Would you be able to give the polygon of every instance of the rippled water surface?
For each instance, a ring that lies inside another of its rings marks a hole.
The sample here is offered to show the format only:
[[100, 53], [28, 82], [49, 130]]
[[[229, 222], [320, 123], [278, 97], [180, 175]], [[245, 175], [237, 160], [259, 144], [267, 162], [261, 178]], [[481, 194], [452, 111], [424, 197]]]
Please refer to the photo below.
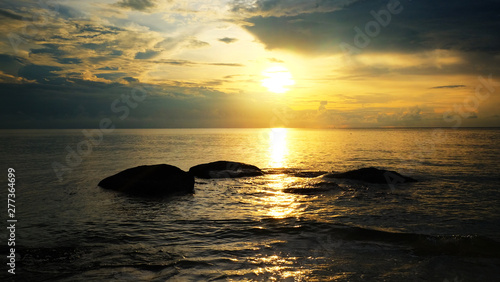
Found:
[[[3, 171], [12, 166], [16, 171], [16, 243], [18, 258], [16, 278], [20, 281], [308, 281], [491, 281], [500, 276], [500, 176], [500, 129], [384, 129], [360, 130], [236, 129], [164, 129], [158, 130], [118, 130], [103, 135], [102, 141], [90, 148], [80, 146], [82, 155], [81, 163], [69, 155], [85, 137], [80, 130], [33, 130], [1, 131], [0, 148]], [[100, 180], [127, 168], [145, 164], [167, 163], [188, 170], [191, 166], [217, 160], [241, 161], [261, 167], [267, 173], [263, 176], [235, 179], [196, 179], [195, 194], [161, 199], [134, 198], [101, 189], [96, 185]], [[393, 170], [420, 180], [410, 184], [369, 184], [349, 180], [297, 177], [297, 171], [342, 171], [370, 166]], [[331, 191], [306, 194], [287, 193], [284, 189], [308, 187], [316, 183], [332, 187]], [[75, 166], [56, 177], [53, 167], [54, 162]], [[5, 266], [0, 279], [9, 278]], [[0, 182], [6, 187], [6, 175]], [[1, 248], [6, 253], [5, 243]]]

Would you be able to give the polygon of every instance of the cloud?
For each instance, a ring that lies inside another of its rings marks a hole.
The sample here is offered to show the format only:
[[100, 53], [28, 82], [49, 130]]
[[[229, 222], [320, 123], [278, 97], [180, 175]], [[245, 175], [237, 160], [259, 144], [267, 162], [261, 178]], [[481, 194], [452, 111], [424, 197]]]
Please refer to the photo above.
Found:
[[186, 60], [168, 60], [164, 59], [166, 60], [160, 60], [154, 61], [155, 63], [171, 65], [180, 66], [187, 66], [204, 65], [223, 66], [236, 67], [240, 67], [244, 66], [244, 65], [236, 63], [218, 63], [216, 62], [214, 63], [198, 62]]
[[[297, 72], [297, 82], [304, 83], [289, 95], [291, 105], [310, 110], [291, 111], [290, 126], [426, 126], [433, 120], [438, 124], [446, 126], [439, 111], [460, 100], [470, 85], [477, 83], [477, 76], [500, 72], [499, 56], [500, 38], [494, 37], [500, 24], [498, 16], [500, 1], [414, 1], [400, 0], [404, 8], [401, 13], [391, 16], [390, 24], [381, 28], [377, 36], [370, 37], [368, 45], [352, 58], [356, 64], [345, 68], [339, 63], [343, 51], [338, 44], [345, 43], [355, 46], [356, 26], [366, 35], [366, 24], [374, 20], [372, 13], [386, 7], [389, 0], [296, 0], [192, 1], [114, 0], [115, 5], [69, 1], [58, 10], [39, 13], [46, 17], [33, 18], [41, 9], [34, 1], [12, 1], [1, 5], [0, 14], [0, 78], [1, 96], [0, 126], [93, 127], [103, 115], [112, 115], [109, 108], [111, 102], [140, 83], [150, 82], [150, 98], [122, 125], [130, 127], [151, 126], [268, 126], [272, 111], [265, 96], [250, 85], [259, 86], [258, 70], [240, 69], [245, 61], [251, 69], [257, 63], [283, 63], [280, 57], [286, 58], [290, 68], [301, 67], [299, 58], [307, 60], [303, 73]], [[493, 95], [463, 122], [482, 124], [487, 116], [492, 120], [498, 109], [498, 96]], [[211, 38], [226, 43], [224, 49], [250, 50], [248, 58], [221, 55], [219, 48], [201, 40]], [[30, 33], [14, 52], [7, 36], [12, 31], [21, 35], [27, 29]], [[233, 24], [240, 25], [255, 38], [230, 44], [249, 37]], [[435, 106], [436, 112], [423, 106], [406, 107], [418, 103]], [[310, 87], [313, 98], [300, 97]], [[440, 97], [433, 95], [438, 89], [449, 90]], [[269, 53], [262, 49], [290, 51]], [[224, 89], [230, 95], [213, 89]], [[454, 74], [475, 74], [469, 77]]]
[[394, 95], [385, 93], [369, 93], [367, 94], [356, 94], [348, 95], [340, 94], [337, 96], [342, 103], [347, 104], [373, 104], [388, 103], [393, 101], [397, 98]]
[[60, 58], [56, 60], [61, 64], [78, 64], [82, 63], [82, 60], [78, 58]]
[[18, 71], [18, 76], [30, 80], [34, 80], [40, 83], [45, 83], [49, 81], [59, 82], [59, 75], [54, 72], [62, 70], [62, 68], [58, 67], [51, 66], [37, 65], [30, 64], [23, 67]]
[[139, 80], [135, 78], [131, 77], [123, 77], [122, 79], [130, 83], [139, 82]]
[[31, 49], [30, 52], [32, 54], [49, 54], [55, 57], [59, 57], [60, 56], [65, 55], [65, 52], [61, 50], [59, 50], [57, 46], [55, 47], [44, 48], [36, 49]]
[[95, 77], [104, 79], [108, 82], [115, 81], [119, 81], [119, 79], [125, 79], [125, 81], [127, 81], [131, 82], [127, 79], [124, 78], [127, 77], [127, 73], [119, 72], [110, 72], [108, 73], [99, 73], [95, 74]]
[[114, 5], [124, 8], [126, 8], [139, 11], [145, 11], [149, 9], [154, 8], [156, 5], [156, 1], [152, 0], [122, 0], [118, 2]]
[[5, 9], [0, 9], [0, 16], [1, 16], [16, 20], [23, 20], [23, 18], [22, 16]]
[[318, 12], [318, 11], [325, 12], [329, 12], [341, 9], [351, 3], [358, 1], [359, 0], [318, 0], [314, 1], [308, 0], [258, 0], [254, 1], [234, 0], [230, 2], [231, 12], [248, 15], [269, 16], [292, 16], [300, 14]]
[[422, 113], [422, 109], [418, 106], [413, 106], [405, 109], [401, 109], [397, 112], [390, 114], [385, 113], [381, 113], [377, 116], [377, 120], [380, 124], [385, 125], [415, 125], [419, 123], [423, 118]]
[[107, 66], [105, 67], [99, 68], [96, 70], [104, 70], [115, 71], [120, 69], [117, 67], [111, 67]]
[[438, 86], [430, 88], [432, 89], [436, 89], [451, 88], [458, 88], [467, 87], [464, 85], [446, 85], [444, 86]]
[[233, 38], [225, 37], [223, 38], [218, 39], [218, 40], [227, 44], [233, 43], [239, 40], [237, 38]]
[[237, 67], [241, 67], [245, 66], [243, 64], [235, 63], [205, 63], [206, 65], [221, 66]]
[[[148, 72], [154, 63], [146, 60], [155, 58], [169, 50], [161, 46], [156, 48], [157, 44], [165, 40], [164, 35], [150, 30], [139, 30], [131, 26], [122, 27], [114, 26], [106, 20], [78, 18], [54, 17], [45, 22], [42, 28], [38, 28], [35, 34], [19, 44], [17, 52], [19, 58], [25, 61], [22, 65], [33, 65], [59, 68], [44, 79], [54, 81], [58, 76], [62, 80], [80, 78], [97, 79], [98, 70], [106, 67], [113, 68], [120, 67], [120, 71], [126, 73], [128, 77], [140, 77]], [[22, 21], [19, 22], [30, 29], [32, 22]], [[10, 53], [10, 48], [1, 48], [0, 53]], [[123, 82], [120, 76], [108, 78]], [[7, 36], [3, 36], [3, 40], [10, 46]], [[9, 70], [4, 72], [17, 76], [18, 74]], [[5, 25], [0, 25], [0, 29], [5, 29]], [[201, 46], [202, 42], [193, 42]], [[42, 76], [48, 75], [45, 71]], [[15, 66], [11, 61], [10, 65]], [[0, 41], [0, 46], [4, 42]]]
[[195, 39], [191, 39], [187, 42], [186, 46], [187, 48], [191, 48], [193, 49], [205, 47], [209, 46], [211, 45], [207, 42], [202, 41]]
[[423, 120], [422, 119], [422, 111], [420, 107], [419, 106], [415, 106], [410, 108], [409, 108], [401, 114], [401, 115], [400, 119], [403, 121], [409, 121], [414, 122]]
[[197, 64], [196, 62], [185, 60], [171, 60], [165, 59], [163, 60], [158, 60], [154, 62], [156, 63], [169, 65], [182, 66], [192, 66]]
[[[0, 96], [3, 102], [0, 106], [0, 128], [94, 128], [99, 126], [99, 122], [103, 117], [110, 118], [118, 128], [151, 127], [244, 127], [255, 126], [264, 127], [268, 126], [272, 111], [270, 107], [253, 98], [237, 95], [232, 95], [198, 86], [189, 87], [163, 86], [143, 84], [139, 85], [133, 84], [129, 85], [76, 79], [69, 85], [38, 84], [35, 88], [32, 84], [3, 84]], [[142, 87], [147, 92], [147, 98], [136, 107], [130, 110], [130, 116], [123, 121], [118, 118], [121, 114], [114, 113], [110, 107], [114, 100], [121, 99], [122, 95], [130, 95], [136, 86]], [[71, 100], [67, 97], [71, 91]], [[126, 78], [133, 82], [137, 81]]]
[[21, 57], [3, 54], [0, 54], [0, 71], [10, 75], [17, 76], [20, 69], [30, 63], [29, 61]]
[[[320, 8], [301, 10], [304, 5], [313, 5], [314, 1], [294, 1], [262, 0], [257, 2], [249, 8], [241, 8], [242, 2], [235, 2], [232, 9], [236, 12], [242, 9], [252, 11], [252, 15], [247, 15], [241, 22], [248, 22], [244, 27], [269, 49], [286, 49], [309, 54], [334, 53], [344, 54], [339, 44], [345, 43], [356, 47], [355, 38], [360, 38], [359, 42], [366, 41], [366, 47], [361, 48], [363, 52], [393, 52], [412, 53], [438, 49], [471, 52], [497, 52], [500, 47], [500, 38], [492, 38], [500, 22], [497, 12], [500, 8], [500, 1], [475, 1], [459, 2], [450, 0], [437, 2], [428, 0], [407, 2], [401, 1], [403, 9], [400, 13], [391, 15], [391, 19], [385, 27], [378, 24], [379, 29], [375, 36], [367, 36], [366, 28], [370, 22], [377, 23], [372, 13], [386, 8], [388, 0], [360, 1], [320, 1]], [[296, 11], [292, 13], [279, 11], [284, 7], [288, 11]], [[330, 8], [321, 9], [322, 4], [328, 4]]]
[[284, 61], [279, 59], [273, 58], [268, 58], [268, 61], [275, 63], [284, 63]]
[[58, 6], [57, 10], [58, 14], [64, 18], [68, 19], [77, 18], [81, 18], [85, 17], [85, 13], [84, 13], [81, 11], [72, 7], [65, 5], [63, 5], [59, 3]]
[[467, 119], [477, 119], [478, 117], [477, 113], [475, 112], [471, 112], [469, 113], [468, 114]]
[[326, 110], [326, 106], [328, 103], [328, 101], [320, 101], [320, 105], [318, 109], [318, 111], [324, 111]]
[[162, 53], [160, 51], [148, 50], [144, 52], [137, 52], [134, 58], [137, 59], [150, 59], [156, 57]]
[[34, 83], [37, 81], [31, 80], [25, 79], [25, 78], [5, 73], [4, 72], [0, 70], [0, 84], [19, 84], [30, 83]]

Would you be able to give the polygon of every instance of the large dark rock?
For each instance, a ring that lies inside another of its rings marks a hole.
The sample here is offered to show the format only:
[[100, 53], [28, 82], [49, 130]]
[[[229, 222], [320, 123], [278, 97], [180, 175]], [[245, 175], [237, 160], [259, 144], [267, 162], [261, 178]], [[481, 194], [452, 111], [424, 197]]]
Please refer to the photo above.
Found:
[[223, 161], [216, 161], [218, 162], [213, 162], [194, 166], [189, 169], [190, 173], [197, 177], [209, 179], [210, 178], [233, 178], [253, 176], [259, 176], [264, 174], [258, 167], [251, 165], [237, 162]]
[[121, 192], [128, 194], [142, 196], [163, 196], [175, 194], [185, 194], [194, 192], [194, 177], [190, 174], [174, 166], [163, 164], [158, 165], [146, 165], [128, 169], [106, 178], [99, 182], [100, 187]]
[[342, 173], [334, 173], [323, 176], [329, 178], [337, 178], [357, 180], [372, 183], [386, 183], [390, 184], [412, 182], [418, 181], [410, 177], [404, 176], [394, 171], [384, 170], [371, 167], [367, 168], [363, 168]]

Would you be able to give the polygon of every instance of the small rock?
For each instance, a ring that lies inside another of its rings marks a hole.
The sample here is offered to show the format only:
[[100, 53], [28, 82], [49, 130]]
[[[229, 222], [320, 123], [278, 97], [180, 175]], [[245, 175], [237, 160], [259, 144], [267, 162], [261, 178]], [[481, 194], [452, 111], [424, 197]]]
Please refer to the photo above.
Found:
[[222, 161], [216, 161], [218, 162], [213, 162], [194, 166], [189, 169], [189, 173], [197, 177], [202, 178], [208, 179], [213, 178], [234, 178], [254, 176], [260, 176], [264, 174], [258, 167], [251, 165], [238, 162]]
[[371, 183], [381, 183], [379, 184], [387, 183], [391, 184], [396, 183], [417, 182], [418, 181], [410, 177], [404, 176], [394, 171], [384, 170], [370, 167], [368, 168], [363, 168], [355, 170], [348, 171], [343, 173], [334, 173], [323, 176], [323, 177], [328, 178], [341, 178], [346, 179], [357, 180], [366, 182]]

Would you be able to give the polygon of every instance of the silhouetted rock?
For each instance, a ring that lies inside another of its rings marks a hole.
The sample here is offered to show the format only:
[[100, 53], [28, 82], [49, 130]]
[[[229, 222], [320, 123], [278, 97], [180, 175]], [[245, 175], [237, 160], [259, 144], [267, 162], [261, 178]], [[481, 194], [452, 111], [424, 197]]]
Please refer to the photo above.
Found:
[[99, 182], [100, 187], [121, 192], [128, 194], [140, 196], [162, 196], [176, 194], [185, 194], [194, 192], [194, 177], [190, 174], [174, 166], [163, 164], [158, 165], [146, 165], [128, 169], [106, 178]]
[[264, 174], [258, 167], [251, 165], [237, 162], [223, 161], [216, 161], [218, 162], [213, 162], [194, 166], [189, 169], [189, 172], [195, 176], [201, 178], [234, 178], [252, 176], [259, 176]]
[[415, 182], [418, 181], [410, 177], [404, 176], [394, 171], [383, 170], [371, 167], [367, 168], [363, 168], [342, 173], [334, 173], [323, 176], [326, 178], [340, 178], [347, 179], [358, 180], [371, 183], [386, 183], [390, 184], [410, 182]]

